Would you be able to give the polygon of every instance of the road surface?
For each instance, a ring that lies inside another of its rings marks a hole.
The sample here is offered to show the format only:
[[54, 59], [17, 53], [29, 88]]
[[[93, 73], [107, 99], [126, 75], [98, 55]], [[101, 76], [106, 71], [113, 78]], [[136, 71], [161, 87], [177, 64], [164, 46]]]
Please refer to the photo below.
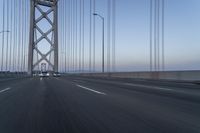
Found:
[[20, 79], [0, 82], [0, 133], [200, 133], [200, 85], [197, 85], [189, 83], [182, 83], [158, 81], [138, 80], [108, 79], [91, 78], [71, 77], [50, 77], [48, 78], [34, 78]]

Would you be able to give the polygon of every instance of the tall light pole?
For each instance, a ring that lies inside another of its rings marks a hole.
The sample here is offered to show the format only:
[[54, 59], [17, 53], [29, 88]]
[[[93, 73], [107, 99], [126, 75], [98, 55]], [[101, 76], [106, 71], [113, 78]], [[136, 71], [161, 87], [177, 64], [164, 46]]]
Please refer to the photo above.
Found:
[[102, 73], [104, 73], [104, 61], [105, 63], [104, 58], [104, 17], [103, 17], [100, 15], [96, 13], [93, 13], [94, 16], [99, 16], [97, 17], [101, 18], [102, 22]]

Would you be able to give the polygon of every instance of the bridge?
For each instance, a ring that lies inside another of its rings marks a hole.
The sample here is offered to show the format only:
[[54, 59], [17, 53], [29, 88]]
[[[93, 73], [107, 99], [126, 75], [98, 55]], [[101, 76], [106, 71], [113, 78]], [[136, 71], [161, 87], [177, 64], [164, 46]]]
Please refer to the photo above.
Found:
[[[200, 74], [198, 55], [198, 37], [195, 33], [199, 31], [195, 24], [199, 22], [193, 11], [190, 19], [184, 20], [189, 13], [194, 10], [198, 12], [200, 2], [191, 1], [183, 2], [161, 0], [131, 1], [125, 0], [121, 1], [113, 0], [0, 0], [0, 102], [0, 132], [5, 133], [107, 133], [161, 133], [165, 132], [170, 133], [200, 133]], [[169, 19], [170, 13], [177, 16], [179, 7], [184, 13], [184, 17], [173, 17]], [[182, 22], [174, 26], [175, 21], [180, 21]], [[190, 28], [185, 27], [185, 20]], [[185, 31], [180, 28], [184, 24]], [[186, 49], [183, 47], [179, 49], [180, 45], [186, 46]], [[180, 30], [175, 32], [174, 27]], [[134, 28], [129, 26], [134, 24]], [[181, 40], [177, 40], [181, 36]]]

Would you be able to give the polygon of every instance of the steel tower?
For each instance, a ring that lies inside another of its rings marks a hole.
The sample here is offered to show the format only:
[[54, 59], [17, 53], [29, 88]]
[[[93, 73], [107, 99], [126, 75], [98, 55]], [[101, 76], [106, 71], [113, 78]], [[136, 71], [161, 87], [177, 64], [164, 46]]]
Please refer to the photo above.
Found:
[[[58, 72], [58, 8], [57, 4], [58, 0], [30, 0], [31, 5], [30, 14], [30, 24], [29, 43], [29, 47], [28, 68], [28, 75], [32, 75], [35, 70], [36, 72], [38, 67], [39, 68], [42, 63], [46, 63], [48, 67], [48, 71]], [[46, 28], [46, 25], [48, 25], [48, 28]], [[45, 47], [42, 45], [46, 45]], [[46, 42], [45, 44], [43, 43]]]

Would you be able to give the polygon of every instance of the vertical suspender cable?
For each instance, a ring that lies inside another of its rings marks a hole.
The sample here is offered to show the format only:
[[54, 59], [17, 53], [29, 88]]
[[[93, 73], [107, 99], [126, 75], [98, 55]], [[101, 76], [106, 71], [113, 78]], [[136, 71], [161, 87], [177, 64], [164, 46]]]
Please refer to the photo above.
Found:
[[80, 14], [79, 12], [80, 17], [80, 21], [79, 34], [79, 73], [81, 70], [81, 58], [82, 60], [81, 55], [81, 48], [82, 44], [81, 46], [82, 42], [82, 23], [81, 25], [82, 21], [82, 0], [80, 0], [80, 8], [79, 6], [80, 10], [79, 8]]
[[71, 6], [72, 0], [69, 0], [69, 61], [68, 59], [69, 63], [69, 68], [68, 68], [70, 73], [71, 69], [71, 44], [72, 36], [71, 38], [72, 35], [72, 31], [71, 33], [72, 29], [72, 22], [71, 15], [72, 17], [71, 11], [72, 13], [71, 9], [72, 7]]
[[75, 58], [74, 56], [75, 60], [75, 73], [77, 70], [77, 41], [78, 43], [77, 38], [78, 30], [77, 32], [78, 27], [77, 29], [78, 22], [77, 24], [78, 14], [78, 10], [77, 12], [78, 4], [77, 6], [78, 2], [79, 1], [75, 0]]
[[21, 56], [22, 60], [21, 58], [21, 72], [24, 72], [23, 66], [24, 62], [24, 38], [25, 40], [24, 35], [24, 28], [25, 30], [24, 23], [25, 25], [24, 21], [25, 17], [24, 19], [24, 0], [22, 0], [22, 7], [21, 11], [22, 25], [21, 29], [22, 39], [22, 46], [21, 51], [22, 49], [21, 54], [22, 52]]
[[[58, 55], [58, 73], [60, 70], [60, 53], [58, 53], [59, 57]], [[58, 17], [59, 21], [58, 22], [60, 26], [60, 9], [59, 7], [58, 9]], [[60, 46], [61, 42], [60, 41], [61, 41], [60, 36], [60, 31], [59, 33], [59, 40], [58, 39], [59, 42], [58, 51], [60, 51]], [[60, 8], [60, 3], [59, 1], [58, 5]], [[61, 29], [59, 25], [58, 29], [59, 27], [59, 31]], [[55, 39], [54, 37], [53, 39]], [[54, 52], [54, 54], [55, 54], [55, 53]], [[54, 61], [55, 63], [55, 60]]]
[[11, 0], [10, 7], [11, 5], [10, 12], [11, 14], [10, 19], [11, 17], [10, 24], [10, 31], [11, 29], [10, 38], [10, 44], [9, 57], [10, 58], [9, 61], [9, 69], [11, 72], [12, 68], [12, 54], [14, 51], [12, 53], [13, 42], [12, 41], [13, 33], [12, 29], [13, 31], [12, 27], [13, 29], [13, 0]]
[[21, 26], [20, 32], [21, 34], [21, 39], [20, 37], [21, 43], [21, 49], [20, 47], [21, 51], [21, 56], [20, 54], [21, 58], [20, 66], [20, 70], [22, 73], [22, 69], [23, 57], [23, 1], [25, 0], [22, 0], [21, 5], [20, 15], [21, 17], [20, 16], [21, 20], [21, 24], [20, 22]]
[[70, 0], [69, 7], [70, 5], [70, 14], [69, 18], [70, 22], [70, 38], [69, 51], [69, 73], [71, 70], [71, 53], [72, 53], [71, 49], [72, 45], [71, 46], [72, 42], [72, 0]]
[[152, 12], [153, 0], [150, 0], [150, 71], [152, 71], [152, 19], [153, 15]]
[[22, 39], [23, 37], [22, 42], [22, 72], [24, 72], [24, 64], [25, 50], [24, 45], [25, 47], [25, 21], [24, 23], [25, 19], [25, 9], [24, 11], [25, 7], [25, 1], [23, 0], [22, 3]]
[[[21, 73], [21, 29], [22, 25], [21, 27], [22, 20], [21, 22], [21, 18], [20, 16], [18, 23], [18, 54], [17, 58], [18, 62], [18, 68], [19, 76]], [[21, 7], [22, 0], [20, 0], [19, 3], [18, 15], [21, 16], [21, 12], [22, 6]]]
[[59, 52], [60, 50], [59, 55], [59, 72], [61, 72], [61, 66], [62, 52], [62, 17], [60, 17], [61, 15], [61, 13], [62, 1], [60, 1], [59, 15], [59, 17], [60, 23], [59, 21], [60, 25], [60, 33], [59, 38], [60, 36], [60, 41]]
[[64, 35], [65, 41], [65, 55], [64, 53], [65, 58], [65, 74], [67, 70], [66, 69], [67, 68], [66, 61], [67, 61], [66, 58], [67, 57], [66, 53], [66, 49], [67, 41], [66, 43], [67, 37], [66, 36], [67, 32], [66, 28], [67, 28], [66, 22], [67, 18], [66, 20], [67, 15], [65, 14], [67, 14], [67, 10], [65, 9], [67, 9], [66, 4], [66, 0], [64, 3], [64, 10], [65, 8], [64, 13], [64, 18], [65, 22], [64, 20], [65, 26], [65, 31], [64, 29], [65, 37]]
[[[6, 32], [6, 54], [5, 58], [6, 56], [5, 61], [5, 66], [6, 64], [5, 70], [8, 71], [8, 53], [9, 45], [8, 47], [9, 43], [8, 44], [9, 40], [8, 42], [9, 38], [9, 34], [10, 33]], [[7, 0], [6, 6], [7, 4], [6, 8], [7, 12], [6, 10], [7, 17], [6, 15], [7, 19], [6, 26], [6, 30], [10, 29], [9, 28], [9, 0]]]
[[[16, 18], [16, 26], [15, 24], [16, 28], [16, 56], [14, 57], [17, 57], [15, 59], [16, 63], [15, 61], [16, 65], [15, 68], [16, 66], [16, 71], [18, 75], [18, 63], [19, 59], [17, 59], [18, 56], [19, 58], [19, 47], [18, 49], [19, 45], [19, 40], [18, 42], [19, 38], [19, 24], [18, 26], [19, 22], [19, 18], [18, 20], [17, 17]], [[17, 7], [16, 10], [16, 15], [17, 16], [19, 16], [19, 9], [20, 5], [19, 7], [19, 2], [16, 2]]]
[[64, 67], [65, 69], [65, 1], [63, 1], [63, 5], [61, 11], [62, 11], [62, 15], [60, 16], [64, 19], [61, 20], [63, 20], [62, 24], [63, 22], [62, 34], [63, 32], [63, 52], [62, 56], [63, 54], [62, 67], [62, 72], [66, 71], [65, 70]]
[[60, 35], [61, 33], [60, 38], [61, 41], [60, 46], [60, 57], [61, 57], [59, 62], [60, 64], [60, 72], [62, 72], [63, 58], [63, 14], [62, 10], [63, 6], [63, 1], [60, 1], [61, 5], [60, 6], [60, 11], [59, 15], [60, 13], [60, 18], [59, 18], [61, 23], [60, 26]]
[[72, 34], [71, 38], [72, 36], [72, 46], [71, 44], [72, 48], [71, 46], [72, 50], [71, 48], [72, 54], [72, 73], [74, 70], [74, 0], [72, 0], [72, 7], [71, 11], [72, 17], [71, 15], [72, 25], [72, 32], [71, 30]]
[[26, 19], [27, 19], [26, 16], [26, 12], [27, 14], [26, 10], [27, 6], [26, 8], [26, 0], [24, 3], [24, 51], [23, 64], [23, 68], [24, 72], [26, 72], [25, 67], [25, 63], [26, 51], [25, 53], [26, 49], [26, 22], [27, 24]]
[[[58, 61], [59, 67], [58, 65], [58, 70], [60, 73], [60, 55], [61, 57], [60, 53], [59, 51], [58, 55], [59, 55], [58, 57]], [[60, 39], [61, 36], [59, 31], [59, 43], [58, 52], [59, 50], [60, 52], [61, 42], [61, 37]], [[58, 20], [59, 26], [61, 22], [60, 19], [60, 7], [58, 10], [58, 14], [59, 22]], [[61, 4], [59, 1], [58, 5], [59, 3], [59, 8]], [[61, 29], [60, 25], [58, 28]], [[54, 37], [54, 39], [55, 39], [55, 38]], [[55, 54], [55, 53], [54, 52], [54, 54]], [[55, 63], [55, 60], [54, 61]]]
[[20, 54], [21, 52], [21, 56], [20, 69], [21, 73], [24, 71], [22, 70], [23, 64], [23, 44], [24, 46], [23, 41], [24, 37], [23, 36], [23, 28], [24, 30], [23, 21], [23, 6], [24, 0], [22, 0], [21, 5], [20, 15], [21, 17], [21, 27], [20, 31], [21, 35], [21, 49], [20, 47], [21, 51]]
[[19, 3], [21, 4], [21, 7], [20, 10], [21, 8], [20, 13], [21, 18], [20, 16], [21, 20], [21, 24], [20, 22], [21, 26], [20, 31], [21, 36], [20, 41], [21, 39], [21, 46], [20, 51], [21, 49], [20, 55], [21, 53], [20, 57], [21, 61], [20, 62], [20, 72], [22, 72], [22, 68], [23, 56], [23, 0]]
[[155, 0], [154, 5], [154, 68], [156, 72], [157, 70], [157, 0]]
[[64, 4], [64, 17], [63, 15], [64, 19], [64, 28], [65, 26], [64, 31], [64, 52], [65, 50], [64, 55], [64, 64], [65, 62], [64, 67], [64, 71], [66, 74], [66, 2], [65, 0], [63, 6]]
[[68, 40], [67, 47], [68, 45], [67, 50], [67, 59], [68, 71], [69, 73], [69, 68], [70, 62], [69, 64], [70, 60], [69, 61], [70, 57], [69, 59], [70, 53], [70, 0], [68, 0], [68, 7], [67, 5], [68, 9], [68, 32], [67, 30], [68, 36]]
[[73, 52], [72, 50], [73, 44], [72, 46], [73, 38], [73, 6], [72, 8], [73, 4], [73, 0], [70, 0], [70, 71], [72, 71], [72, 56]]
[[65, 56], [66, 52], [66, 29], [65, 31], [66, 25], [65, 18], [66, 14], [65, 9], [65, 5], [66, 1], [63, 1], [63, 10], [62, 8], [63, 12], [63, 16], [62, 14], [63, 20], [63, 72], [65, 72], [66, 64], [66, 54]]
[[5, 70], [4, 69], [4, 33], [5, 27], [4, 29], [5, 23], [5, 0], [3, 0], [3, 26], [2, 30], [3, 28], [2, 35], [2, 54], [1, 58], [2, 56], [1, 65], [1, 71]]
[[82, 5], [82, 70], [84, 73], [85, 62], [84, 57], [85, 59], [84, 55], [85, 57], [84, 49], [85, 51], [85, 45], [84, 47], [85, 43], [84, 45], [85, 38], [84, 40], [85, 34], [84, 36], [85, 30], [84, 28], [85, 24], [85, 10], [84, 5], [85, 7], [85, 1], [83, 0]]
[[73, 8], [72, 5], [73, 7], [73, 0], [70, 0], [70, 57], [69, 55], [70, 59], [70, 71], [72, 71], [72, 52], [73, 54], [72, 48], [73, 36], [72, 32], [73, 34], [72, 30], [73, 31], [72, 27], [73, 25], [73, 20], [72, 22], [73, 13], [72, 15], [73, 11], [72, 12]]
[[[15, 16], [16, 24], [15, 22], [16, 26], [15, 24], [16, 30], [16, 35], [15, 33], [16, 37], [16, 42], [15, 40], [16, 49], [15, 62], [16, 65], [15, 68], [18, 75], [18, 62], [19, 58], [18, 60], [17, 58], [19, 54], [18, 50], [19, 52], [18, 45], [18, 39], [19, 41], [18, 32], [19, 27], [18, 23], [19, 19], [16, 17], [19, 16], [18, 11], [19, 13], [19, 9], [16, 8], [16, 15], [15, 13], [16, 18]], [[17, 2], [15, 3], [17, 8], [19, 6], [19, 2], [15, 1]]]
[[13, 36], [14, 34], [13, 43], [13, 70], [15, 73], [16, 69], [16, 53], [18, 53], [14, 50], [16, 50], [16, 33], [17, 35], [16, 30], [16, 15], [17, 17], [16, 12], [16, 8], [14, 8], [14, 6], [18, 6], [16, 4], [16, 0], [14, 0], [13, 10], [13, 15], [14, 13], [13, 17], [14, 15], [14, 23], [13, 28], [14, 26], [14, 31]]
[[[17, 33], [17, 43], [18, 41], [17, 48], [18, 48], [17, 51], [18, 55], [17, 53], [17, 71], [19, 75], [20, 69], [20, 31], [21, 27], [20, 29], [21, 25], [20, 27], [21, 21], [19, 20], [22, 18], [20, 18], [18, 19], [17, 20], [17, 28], [18, 26]], [[21, 1], [22, 0], [19, 0], [18, 5], [19, 8], [17, 12], [18, 15], [16, 16], [20, 16], [20, 12], [21, 6], [20, 7]]]
[[28, 34], [27, 29], [27, 25], [28, 21], [26, 20], [28, 19], [27, 12], [28, 14], [27, 8], [28, 10], [27, 3], [29, 2], [25, 1], [25, 10], [24, 8], [25, 12], [25, 17], [24, 15], [25, 21], [25, 25], [24, 23], [25, 27], [25, 41], [24, 39], [25, 43], [24, 50], [25, 48], [24, 52], [24, 56], [25, 54], [24, 59], [24, 71], [27, 72], [26, 66], [26, 62], [27, 52], [26, 52], [28, 48], [27, 47], [27, 32]]
[[108, 0], [107, 3], [107, 72], [110, 72], [110, 28], [111, 22], [110, 24], [111, 10], [111, 0]]
[[73, 57], [72, 55], [73, 59], [72, 57], [73, 66], [72, 64], [73, 68], [72, 66], [73, 69], [73, 73], [74, 72], [75, 60], [74, 61], [75, 57], [74, 59], [75, 55], [75, 0], [73, 0], [73, 11], [72, 9], [73, 13]]
[[[20, 54], [21, 56], [20, 51], [21, 46], [20, 48], [21, 42], [21, 31], [20, 33], [21, 27], [21, 17], [20, 17], [18, 22], [18, 57], [17, 55], [18, 59], [18, 64], [17, 62], [18, 67], [18, 71], [20, 71], [20, 63], [21, 59], [20, 56], [21, 58]], [[21, 0], [19, 2], [18, 16], [19, 15], [20, 16], [21, 8]]]
[[158, 0], [157, 7], [157, 54], [158, 60], [157, 58], [158, 62], [157, 65], [158, 65], [157, 69], [158, 67], [158, 71], [160, 71], [160, 0]]
[[70, 24], [70, 30], [71, 28], [70, 32], [71, 36], [70, 37], [70, 71], [72, 71], [72, 62], [73, 48], [73, 43], [72, 45], [73, 39], [73, 6], [72, 8], [73, 4], [73, 0], [69, 0], [71, 1], [70, 4], [70, 21], [71, 19]]
[[[62, 4], [60, 0], [59, 5], [58, 13], [59, 11], [58, 15], [59, 13], [58, 17], [60, 21], [58, 22], [60, 26], [59, 25], [60, 30], [62, 29], [61, 26], [62, 20], [61, 22], [60, 13], [62, 11], [60, 11]], [[58, 50], [60, 51], [61, 50], [62, 42], [62, 36], [61, 32], [59, 32], [59, 45]], [[61, 55], [62, 57], [61, 52], [57, 53], [59, 54], [58, 61], [59, 59], [58, 63], [59, 65], [58, 69], [60, 70], [58, 70], [60, 73], [61, 65], [61, 60], [60, 62], [61, 58]], [[54, 39], [55, 39], [55, 38], [54, 37]]]
[[26, 13], [27, 15], [27, 8], [26, 4], [27, 6], [27, 1], [25, 1], [24, 4], [24, 55], [23, 59], [24, 57], [23, 62], [23, 69], [25, 73], [26, 71], [26, 55], [27, 57], [26, 52], [26, 43], [27, 33], [26, 35], [27, 31], [26, 33], [27, 26], [26, 28], [27, 20], [26, 22], [27, 18], [26, 15], [27, 17]]
[[[57, 33], [59, 34], [59, 42], [60, 40], [59, 44], [58, 51], [62, 48], [60, 48], [61, 46], [61, 42], [62, 44], [61, 39], [61, 32]], [[59, 52], [58, 53], [59, 57], [58, 55], [58, 63], [59, 65], [58, 70], [60, 73], [60, 52]], [[59, 25], [61, 25], [60, 12], [60, 7], [58, 10], [59, 14], [58, 12], [59, 22], [58, 21]], [[61, 2], [59, 2], [59, 6], [61, 6]], [[58, 28], [61, 29], [61, 27]], [[54, 37], [54, 39], [55, 39], [55, 38]], [[54, 54], [55, 54], [55, 53], [54, 52]]]
[[63, 17], [63, 30], [62, 28], [63, 32], [63, 58], [62, 63], [63, 61], [62, 70], [63, 68], [62, 72], [65, 72], [65, 52], [66, 54], [65, 45], [65, 13], [66, 15], [65, 8], [65, 2], [67, 1], [63, 1], [63, 8], [62, 9], [63, 13], [61, 17]]
[[[96, 60], [96, 56], [95, 58], [96, 54], [96, 19], [95, 18], [97, 17], [93, 16], [93, 72], [97, 71], [95, 70], [96, 68], [95, 69], [96, 65], [96, 61], [95, 63]], [[96, 0], [93, 0], [93, 13], [96, 13]]]
[[72, 15], [72, 72], [74, 72], [74, 40], [75, 42], [74, 36], [75, 38], [74, 33], [75, 33], [74, 30], [75, 25], [74, 23], [75, 21], [74, 20], [75, 16], [74, 18], [74, 12], [75, 8], [74, 7], [75, 3], [74, 0], [72, 2], [72, 13], [71, 11]]
[[62, 2], [64, 1], [60, 1], [60, 14], [59, 12], [60, 16], [60, 19], [59, 17], [60, 21], [60, 48], [59, 46], [60, 50], [60, 60], [59, 62], [60, 66], [60, 73], [62, 70], [62, 66], [63, 52], [63, 19], [62, 12], [63, 14], [62, 10], [63, 4]]
[[62, 38], [63, 40], [62, 34], [63, 36], [62, 31], [62, 20], [61, 13], [62, 15], [61, 9], [63, 5], [63, 2], [62, 4], [63, 1], [60, 1], [59, 13], [60, 27], [60, 36], [59, 34], [60, 39], [59, 52], [60, 57], [59, 58], [59, 72], [63, 71], [61, 70], [62, 68], [62, 49], [63, 51], [62, 46], [63, 43], [62, 40], [63, 42]]
[[27, 2], [26, 0], [25, 0], [24, 5], [24, 51], [23, 64], [23, 69], [25, 73], [26, 71], [26, 64], [25, 66], [26, 60], [26, 39], [27, 35], [26, 37], [27, 33], [26, 35], [27, 31], [26, 33], [26, 27], [27, 21], [26, 23], [27, 16], [26, 18], [27, 10], [26, 12], [27, 8], [26, 6]]
[[116, 57], [115, 52], [116, 48], [115, 47], [116, 44], [115, 43], [116, 39], [115, 41], [116, 37], [116, 0], [112, 0], [113, 3], [112, 4], [113, 8], [112, 6], [112, 12], [113, 16], [112, 14], [113, 19], [112, 20], [112, 51], [113, 49], [112, 54], [112, 71], [115, 72], [116, 66], [116, 60], [115, 55]]
[[20, 32], [21, 36], [20, 41], [21, 39], [21, 49], [20, 47], [21, 52], [19, 53], [21, 53], [20, 58], [21, 56], [20, 66], [20, 70], [22, 73], [22, 69], [23, 55], [23, 0], [21, 2], [21, 7], [20, 14], [21, 18], [20, 16], [21, 20], [21, 24], [20, 22], [21, 26]]
[[22, 57], [21, 64], [21, 69], [22, 73], [24, 70], [23, 70], [24, 56], [24, 9], [23, 11], [24, 7], [24, 0], [22, 0], [22, 8], [21, 13], [22, 23], [22, 27], [21, 31], [22, 35], [22, 40], [21, 38], [22, 42], [22, 50], [21, 59]]
[[72, 0], [71, 3], [71, 71], [73, 71], [73, 1], [75, 0]]
[[164, 37], [165, 33], [165, 30], [164, 32], [165, 29], [164, 28], [165, 24], [164, 20], [165, 22], [165, 0], [162, 0], [162, 69], [164, 72], [165, 68], [165, 50], [164, 52], [165, 48], [165, 43], [164, 45], [165, 41], [164, 43], [165, 39]]
[[91, 65], [92, 61], [91, 63], [92, 56], [91, 58], [92, 54], [92, 0], [90, 0], [90, 5], [89, 18], [90, 19], [89, 26], [89, 72], [91, 72]]
[[74, 53], [73, 60], [74, 64], [73, 69], [74, 73], [76, 70], [76, 33], [77, 35], [76, 30], [76, 24], [77, 26], [76, 17], [77, 19], [76, 12], [76, 6], [77, 0], [74, 0], [74, 8], [73, 13], [74, 19], [73, 17], [74, 21], [74, 28], [73, 30], [74, 32], [73, 38], [74, 37], [73, 47], [74, 45], [73, 49]]

